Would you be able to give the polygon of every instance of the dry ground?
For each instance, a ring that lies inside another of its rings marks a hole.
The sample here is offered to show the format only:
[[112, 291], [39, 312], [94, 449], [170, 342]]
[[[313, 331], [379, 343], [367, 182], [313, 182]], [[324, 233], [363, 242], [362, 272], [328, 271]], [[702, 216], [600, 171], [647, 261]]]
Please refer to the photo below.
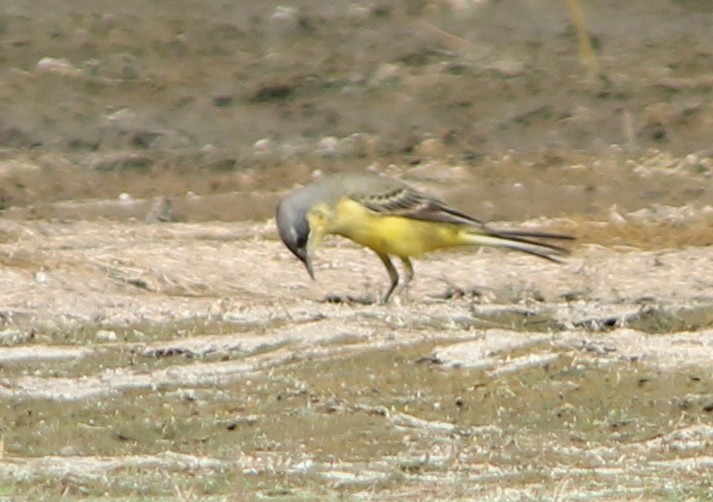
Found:
[[[202, 499], [216, 497], [299, 499], [353, 497], [378, 500], [411, 497], [450, 499], [702, 499], [710, 496], [713, 465], [713, 377], [709, 368], [713, 353], [713, 256], [708, 247], [650, 250], [581, 245], [564, 266], [542, 263], [531, 257], [497, 252], [441, 254], [418, 263], [416, 284], [387, 307], [370, 303], [384, 288], [386, 276], [374, 256], [345, 243], [332, 240], [319, 255], [315, 284], [276, 239], [271, 224], [5, 221], [2, 226], [0, 288], [4, 291], [0, 353], [3, 447], [0, 474], [6, 495], [40, 498], [56, 495]], [[324, 303], [325, 295], [353, 295], [367, 303]], [[613, 225], [601, 222], [599, 236]], [[573, 228], [560, 220], [552, 228]]]
[[[713, 98], [713, 10], [706, 0], [605, 0], [584, 5], [602, 73], [587, 75], [564, 1], [244, 2], [192, 1], [4, 0], [0, 10], [0, 500], [414, 500], [713, 500]], [[276, 238], [272, 213], [284, 191], [325, 171], [368, 169], [405, 179], [486, 221], [572, 233], [579, 239], [561, 267], [523, 255], [489, 250], [442, 253], [417, 262], [415, 283], [386, 307], [373, 302], [386, 286], [385, 272], [373, 254], [333, 238], [317, 255], [315, 283]]]

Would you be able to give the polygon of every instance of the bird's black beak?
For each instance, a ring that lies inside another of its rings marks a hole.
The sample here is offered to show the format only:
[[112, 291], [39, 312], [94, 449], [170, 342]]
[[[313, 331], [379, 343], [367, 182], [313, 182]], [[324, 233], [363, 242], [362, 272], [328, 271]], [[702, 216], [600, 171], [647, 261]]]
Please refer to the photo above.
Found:
[[307, 249], [308, 248], [299, 248], [296, 253], [295, 253], [305, 266], [306, 270], [313, 281], [315, 278], [313, 270], [312, 265], [311, 257]]

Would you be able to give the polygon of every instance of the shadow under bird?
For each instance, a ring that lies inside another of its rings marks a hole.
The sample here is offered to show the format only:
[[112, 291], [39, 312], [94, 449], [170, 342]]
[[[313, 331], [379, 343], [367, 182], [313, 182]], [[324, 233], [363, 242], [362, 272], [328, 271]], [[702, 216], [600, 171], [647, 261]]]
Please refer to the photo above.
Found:
[[523, 252], [555, 262], [561, 261], [557, 258], [569, 254], [568, 249], [542, 241], [553, 240], [573, 240], [571, 236], [543, 232], [496, 230], [432, 197], [418, 191], [400, 181], [374, 174], [362, 173], [329, 175], [316, 182], [295, 190], [283, 198], [277, 208], [276, 221], [280, 237], [291, 252], [300, 259], [313, 280], [312, 256], [326, 234], [333, 234], [343, 236], [374, 251], [384, 264], [390, 279], [390, 284], [383, 298], [384, 303], [389, 301], [399, 282], [399, 275], [391, 259], [394, 255], [402, 261], [405, 275], [401, 287], [406, 288], [415, 274], [411, 259], [435, 250], [463, 246], [489, 246], [506, 248]]

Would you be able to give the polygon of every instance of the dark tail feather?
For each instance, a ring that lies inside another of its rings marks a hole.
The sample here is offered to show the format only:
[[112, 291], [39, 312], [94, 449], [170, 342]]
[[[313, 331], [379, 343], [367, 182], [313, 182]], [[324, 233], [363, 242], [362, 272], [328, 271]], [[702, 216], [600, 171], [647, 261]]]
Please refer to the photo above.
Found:
[[516, 239], [521, 238], [544, 239], [561, 240], [568, 240], [572, 241], [577, 239], [575, 237], [568, 235], [551, 233], [541, 232], [519, 231], [508, 231], [494, 230], [490, 229], [490, 232], [495, 235], [507, 238], [512, 238]]
[[540, 232], [514, 231], [501, 231], [488, 229], [486, 234], [481, 230], [469, 234], [472, 244], [507, 248], [523, 252], [557, 263], [563, 262], [557, 257], [569, 255], [570, 251], [566, 248], [539, 241], [536, 239], [570, 240], [574, 240], [574, 237], [560, 234], [555, 234]]

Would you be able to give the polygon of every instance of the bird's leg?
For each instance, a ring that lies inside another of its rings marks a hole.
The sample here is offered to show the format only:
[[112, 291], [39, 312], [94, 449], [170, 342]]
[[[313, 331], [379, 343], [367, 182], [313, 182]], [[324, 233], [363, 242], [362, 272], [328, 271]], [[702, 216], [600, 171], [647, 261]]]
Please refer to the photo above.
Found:
[[412, 263], [408, 257], [401, 257], [402, 262], [405, 274], [404, 278], [402, 282], [401, 289], [404, 293], [408, 291], [409, 285], [414, 276], [414, 269]]
[[382, 262], [386, 268], [391, 282], [389, 287], [384, 297], [383, 302], [384, 304], [388, 303], [391, 296], [398, 284], [399, 277], [397, 271], [388, 255], [386, 254], [377, 253]]

